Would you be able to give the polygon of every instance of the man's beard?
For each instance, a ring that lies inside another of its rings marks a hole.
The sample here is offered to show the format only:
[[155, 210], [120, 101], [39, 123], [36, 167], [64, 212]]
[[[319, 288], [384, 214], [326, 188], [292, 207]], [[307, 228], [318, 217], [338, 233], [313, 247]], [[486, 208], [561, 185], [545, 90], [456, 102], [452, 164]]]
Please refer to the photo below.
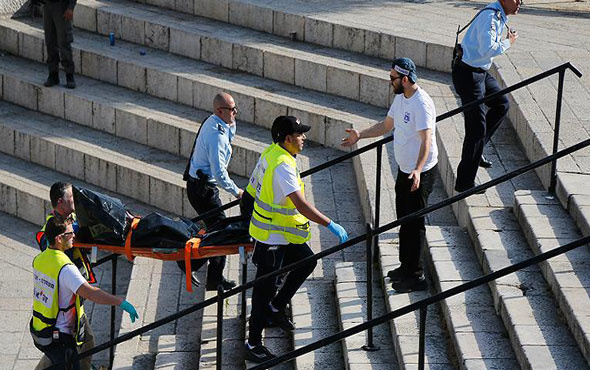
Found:
[[394, 87], [394, 91], [393, 89], [394, 94], [399, 95], [397, 94], [402, 94], [404, 92], [403, 85], [400, 84], [398, 87]]

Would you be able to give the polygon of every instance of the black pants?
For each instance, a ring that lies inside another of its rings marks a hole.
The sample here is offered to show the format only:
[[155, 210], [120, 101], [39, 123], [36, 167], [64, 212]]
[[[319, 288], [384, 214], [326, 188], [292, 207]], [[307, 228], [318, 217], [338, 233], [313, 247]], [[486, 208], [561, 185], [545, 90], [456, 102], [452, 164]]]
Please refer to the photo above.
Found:
[[[201, 214], [213, 209], [220, 207], [222, 204], [219, 195], [219, 191], [215, 185], [201, 181], [190, 179], [187, 183], [187, 195], [190, 203], [197, 213]], [[196, 271], [208, 261], [209, 263], [207, 281], [214, 283], [220, 282], [223, 278], [223, 270], [225, 266], [226, 260], [225, 256], [202, 259], [191, 260], [191, 267], [192, 271]], [[216, 223], [227, 218], [222, 211], [211, 216], [206, 217], [203, 221], [208, 228], [212, 226]], [[176, 261], [182, 272], [186, 272], [184, 261]]]
[[68, 1], [60, 1], [54, 2], [50, 1], [46, 1], [43, 10], [43, 14], [45, 41], [47, 53], [47, 61], [49, 72], [58, 72], [60, 60], [63, 67], [67, 74], [74, 73], [74, 65], [71, 44], [73, 41], [73, 34], [72, 21], [65, 21], [64, 14], [67, 8]]
[[[428, 198], [433, 189], [437, 165], [429, 170], [421, 173], [420, 185], [418, 189], [414, 191], [410, 191], [413, 181], [414, 180], [408, 179], [409, 174], [403, 172], [398, 170], [398, 173], [395, 186], [396, 196], [396, 211], [398, 219], [412, 213], [425, 208], [428, 202]], [[399, 230], [399, 256], [402, 271], [408, 275], [414, 274], [418, 275], [423, 273], [421, 258], [421, 252], [425, 234], [425, 229], [424, 216], [413, 221], [402, 224]]]
[[[509, 108], [509, 103], [507, 97], [503, 95], [491, 101], [464, 112], [465, 126], [465, 136], [463, 144], [461, 160], [458, 167], [457, 173], [456, 187], [462, 189], [473, 187], [484, 146], [490, 139], [505, 117]], [[485, 71], [476, 71], [464, 65], [460, 64], [453, 68], [452, 75], [453, 83], [463, 105], [477, 100], [501, 90], [495, 78]]]
[[[72, 335], [60, 333], [59, 340], [55, 340], [50, 347], [43, 351], [45, 355], [49, 358], [52, 364], [62, 363], [66, 361], [66, 360], [71, 361], [72, 367], [69, 369], [74, 370], [80, 370], [80, 362], [78, 358], [78, 351], [77, 346], [74, 339]], [[64, 366], [59, 369], [66, 369], [66, 367]]]
[[[313, 261], [291, 271], [283, 281], [282, 287], [277, 293], [277, 278], [271, 278], [257, 284], [253, 287], [251, 316], [249, 322], [250, 327], [248, 342], [252, 345], [257, 345], [261, 343], [263, 330], [269, 314], [269, 302], [278, 310], [283, 310], [299, 288], [316, 267], [317, 262]], [[301, 260], [314, 254], [307, 244], [294, 244], [274, 246], [256, 242], [252, 261], [257, 267], [256, 279], [275, 270]]]

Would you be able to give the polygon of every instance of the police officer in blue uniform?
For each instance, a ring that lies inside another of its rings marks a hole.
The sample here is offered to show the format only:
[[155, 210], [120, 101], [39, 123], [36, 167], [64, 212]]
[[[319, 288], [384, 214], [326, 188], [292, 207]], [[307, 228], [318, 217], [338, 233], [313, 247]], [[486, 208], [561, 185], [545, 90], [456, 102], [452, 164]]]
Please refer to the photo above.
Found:
[[[218, 185], [238, 199], [242, 196], [243, 190], [239, 188], [229, 176], [227, 169], [232, 153], [231, 142], [235, 136], [237, 108], [232, 96], [226, 93], [220, 93], [214, 97], [214, 114], [205, 120], [197, 136], [188, 166], [187, 179], [187, 194], [189, 201], [197, 213], [201, 214], [216, 208], [222, 205], [219, 195]], [[207, 290], [216, 290], [219, 283], [226, 290], [231, 289], [236, 285], [234, 281], [228, 280], [223, 277], [223, 270], [226, 258], [223, 256], [206, 259], [193, 260], [191, 265], [193, 272], [192, 280], [195, 285], [199, 284], [195, 274], [197, 270], [208, 260], [209, 264], [207, 282], [206, 286]], [[209, 228], [226, 217], [223, 211], [204, 218], [205, 225]], [[179, 261], [178, 266], [184, 270], [184, 262]]]
[[[493, 58], [504, 53], [519, 38], [516, 32], [509, 29], [506, 38], [503, 37], [504, 28], [507, 28], [507, 16], [517, 14], [522, 2], [518, 0], [500, 0], [486, 6], [475, 18], [469, 27], [461, 43], [463, 57], [453, 64], [452, 75], [454, 87], [464, 105], [501, 90], [499, 83], [487, 72], [492, 64]], [[478, 167], [491, 167], [492, 163], [483, 158], [483, 148], [504, 119], [509, 109], [509, 104], [506, 96], [501, 96], [491, 101], [464, 112], [465, 124], [465, 135], [455, 188], [459, 192], [467, 190], [475, 185], [475, 179]]]

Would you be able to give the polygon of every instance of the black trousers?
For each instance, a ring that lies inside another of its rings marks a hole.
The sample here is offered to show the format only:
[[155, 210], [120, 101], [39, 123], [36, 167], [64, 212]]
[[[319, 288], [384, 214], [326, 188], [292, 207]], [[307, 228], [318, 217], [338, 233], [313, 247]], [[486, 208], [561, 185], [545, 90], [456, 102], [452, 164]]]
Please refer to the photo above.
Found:
[[64, 14], [67, 8], [68, 1], [60, 1], [56, 2], [46, 1], [43, 10], [43, 14], [45, 41], [47, 53], [47, 61], [49, 72], [58, 72], [60, 60], [66, 74], [74, 73], [74, 65], [71, 44], [73, 41], [73, 34], [72, 21], [65, 21]]
[[[80, 361], [78, 357], [78, 349], [75, 341], [72, 335], [61, 333], [59, 335], [59, 339], [53, 341], [50, 347], [44, 350], [44, 354], [50, 359], [52, 364], [62, 363], [70, 360], [72, 365], [71, 370], [80, 370]], [[64, 366], [59, 369], [66, 369], [66, 367]]]
[[[410, 191], [413, 181], [407, 177], [410, 175], [399, 170], [398, 173], [395, 186], [396, 196], [396, 211], [398, 219], [417, 211], [425, 208], [428, 202], [428, 198], [433, 189], [437, 165], [429, 170], [421, 173], [420, 185], [418, 189], [414, 191]], [[402, 271], [407, 275], [415, 274], [419, 275], [423, 273], [421, 258], [421, 253], [425, 235], [425, 229], [424, 216], [413, 221], [402, 224], [399, 230], [399, 256]]]
[[[462, 149], [461, 160], [458, 167], [457, 173], [456, 188], [466, 189], [474, 186], [478, 167], [484, 147], [505, 117], [509, 109], [509, 103], [507, 97], [503, 95], [491, 101], [464, 112], [465, 126], [465, 136]], [[458, 64], [452, 71], [453, 84], [464, 105], [501, 90], [497, 81], [487, 72], [481, 70], [477, 71], [463, 64]]]
[[[282, 282], [282, 286], [277, 293], [278, 279], [272, 278], [254, 285], [252, 295], [252, 307], [249, 322], [250, 327], [248, 342], [252, 345], [257, 345], [261, 343], [263, 330], [269, 315], [269, 302], [278, 310], [283, 310], [299, 288], [316, 267], [317, 261], [305, 264], [290, 272]], [[307, 244], [294, 244], [274, 246], [256, 242], [252, 260], [257, 267], [256, 279], [275, 270], [301, 260], [314, 254]]]
[[[222, 204], [219, 195], [219, 191], [215, 185], [201, 181], [190, 179], [187, 183], [187, 195], [190, 203], [197, 213], [201, 214], [213, 209], [220, 207]], [[214, 283], [220, 282], [223, 278], [223, 270], [225, 266], [226, 260], [225, 256], [202, 259], [191, 260], [191, 267], [192, 271], [196, 271], [208, 261], [209, 261], [207, 281]], [[208, 228], [227, 217], [222, 211], [211, 216], [206, 217], [203, 221]], [[176, 261], [182, 272], [186, 272], [184, 261]]]

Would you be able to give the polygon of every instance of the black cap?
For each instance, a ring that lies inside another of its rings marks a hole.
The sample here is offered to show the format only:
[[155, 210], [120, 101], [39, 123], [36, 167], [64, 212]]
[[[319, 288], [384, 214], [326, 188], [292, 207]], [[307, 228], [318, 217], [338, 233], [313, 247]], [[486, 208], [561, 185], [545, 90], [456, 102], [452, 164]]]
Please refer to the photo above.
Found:
[[311, 126], [301, 124], [300, 120], [293, 116], [278, 116], [274, 121], [271, 130], [272, 138], [275, 143], [284, 141], [286, 136], [291, 134], [298, 133], [303, 133], [308, 132], [311, 128]]

